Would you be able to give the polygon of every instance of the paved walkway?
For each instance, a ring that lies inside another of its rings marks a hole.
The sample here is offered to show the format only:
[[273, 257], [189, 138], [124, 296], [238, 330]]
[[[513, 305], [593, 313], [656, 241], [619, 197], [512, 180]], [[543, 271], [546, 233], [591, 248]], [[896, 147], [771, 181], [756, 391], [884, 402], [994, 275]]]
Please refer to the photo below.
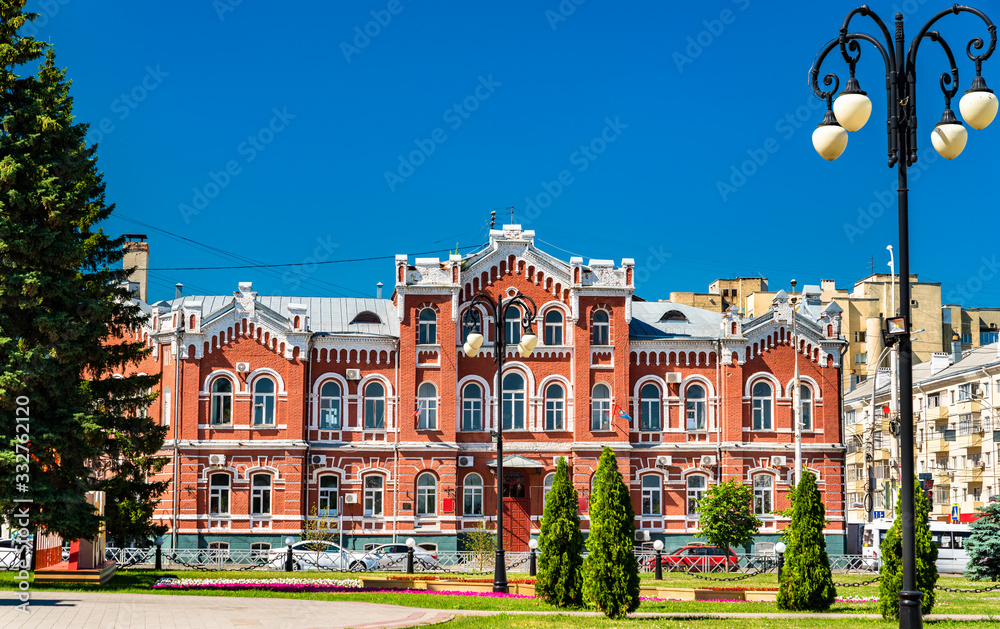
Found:
[[0, 595], [0, 627], [7, 629], [201, 629], [273, 629], [384, 629], [442, 622], [454, 617], [451, 611], [421, 609], [371, 603], [272, 598], [253, 598], [140, 594], [87, 593], [40, 591], [32, 592], [28, 615], [15, 609], [15, 592], [3, 591]]
[[[1, 591], [0, 596], [0, 626], [4, 629], [195, 629], [252, 629], [257, 627], [271, 629], [391, 629], [445, 622], [457, 615], [492, 615], [500, 612], [465, 610], [436, 610], [358, 602], [273, 598], [258, 598], [37, 591], [32, 593], [28, 615], [18, 612], [15, 592]], [[694, 613], [637, 613], [631, 617], [686, 619], [707, 618], [750, 618], [793, 619], [807, 617], [813, 619], [879, 619], [872, 614], [715, 613], [698, 612]], [[930, 614], [924, 620], [992, 620], [991, 616]], [[602, 614], [588, 612], [505, 612], [510, 615], [551, 615], [560, 614], [597, 617]]]

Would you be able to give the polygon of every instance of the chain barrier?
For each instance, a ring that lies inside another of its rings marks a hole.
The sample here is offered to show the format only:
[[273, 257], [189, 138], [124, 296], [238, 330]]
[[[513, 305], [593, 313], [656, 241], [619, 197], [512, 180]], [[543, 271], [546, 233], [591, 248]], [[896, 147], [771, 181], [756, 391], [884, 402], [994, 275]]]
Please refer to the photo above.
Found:
[[857, 583], [842, 583], [834, 582], [834, 585], [840, 587], [858, 587], [870, 585], [875, 583], [879, 581], [881, 577], [877, 575], [875, 578], [868, 581]]
[[696, 574], [692, 572], [685, 572], [686, 576], [694, 577], [694, 578], [711, 581], [737, 581], [747, 579], [760, 574], [764, 574], [769, 571], [765, 569], [757, 569], [756, 571], [735, 577], [710, 577], [703, 575]]
[[999, 584], [986, 588], [974, 589], [952, 588], [941, 586], [935, 586], [934, 590], [958, 593], [981, 593], [1000, 590], [1000, 584]]

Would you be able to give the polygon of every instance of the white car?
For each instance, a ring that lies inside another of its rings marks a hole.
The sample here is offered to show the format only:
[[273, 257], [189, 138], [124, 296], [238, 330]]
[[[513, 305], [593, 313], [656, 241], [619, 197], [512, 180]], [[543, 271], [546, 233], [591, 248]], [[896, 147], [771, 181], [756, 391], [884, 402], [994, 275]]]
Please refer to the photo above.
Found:
[[32, 550], [30, 545], [26, 547], [18, 544], [17, 540], [9, 539], [5, 540], [0, 540], [0, 570], [21, 570], [21, 557], [25, 554], [25, 565], [30, 567]]
[[[385, 544], [367, 551], [378, 559], [378, 571], [406, 570], [407, 555], [408, 547], [404, 544]], [[429, 570], [440, 570], [441, 566], [437, 559], [437, 555], [419, 547], [414, 547], [414, 571]]]
[[[360, 572], [377, 569], [378, 561], [376, 557], [359, 552], [342, 549], [335, 543], [324, 541], [313, 541], [303, 540], [292, 545], [293, 565], [293, 570], [313, 570], [318, 569]], [[268, 557], [268, 568], [275, 570], [284, 570], [287, 554], [287, 547], [271, 548]]]

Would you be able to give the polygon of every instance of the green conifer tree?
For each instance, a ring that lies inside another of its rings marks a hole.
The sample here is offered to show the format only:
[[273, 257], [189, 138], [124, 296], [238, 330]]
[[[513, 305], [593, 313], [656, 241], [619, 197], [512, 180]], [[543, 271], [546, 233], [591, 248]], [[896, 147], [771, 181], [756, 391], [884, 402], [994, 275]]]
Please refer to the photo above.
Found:
[[629, 491], [619, 470], [614, 451], [605, 445], [594, 477], [590, 508], [590, 529], [586, 544], [589, 553], [584, 565], [584, 599], [610, 618], [620, 618], [637, 609], [639, 604], [639, 581], [638, 566], [633, 550], [635, 530], [634, 523], [635, 514]]
[[[10, 517], [14, 498], [32, 499], [31, 523], [71, 539], [94, 536], [101, 524], [84, 496], [89, 490], [106, 489], [108, 535], [139, 542], [162, 530], [150, 526], [149, 519], [163, 484], [147, 483], [147, 476], [161, 469], [163, 462], [154, 455], [162, 445], [165, 432], [143, 413], [152, 398], [148, 391], [159, 379], [155, 376], [121, 376], [149, 351], [129, 333], [139, 327], [144, 315], [123, 284], [128, 274], [121, 267], [124, 239], [111, 239], [95, 226], [114, 210], [105, 201], [105, 185], [96, 163], [96, 147], [86, 145], [87, 125], [74, 122], [68, 81], [56, 65], [51, 47], [17, 33], [35, 15], [23, 13], [24, 0], [0, 0], [0, 209], [0, 433], [6, 437], [0, 444], [0, 510]], [[28, 444], [15, 443], [15, 407], [28, 407]], [[36, 76], [17, 74], [46, 53]], [[17, 446], [30, 450], [26, 470]]]
[[[938, 575], [936, 565], [938, 549], [932, 538], [929, 525], [930, 506], [927, 497], [920, 489], [919, 481], [914, 477], [914, 494], [916, 581], [916, 589], [924, 593], [921, 608], [924, 615], [929, 614], [934, 605], [935, 599], [934, 589]], [[899, 618], [899, 601], [898, 594], [903, 584], [901, 518], [898, 514], [879, 547], [880, 564], [879, 601], [879, 611], [885, 619]], [[900, 489], [897, 495], [896, 505], [902, 505]]]
[[825, 528], [825, 509], [813, 474], [804, 469], [799, 483], [795, 486], [790, 525], [783, 536], [786, 543], [785, 561], [777, 599], [778, 609], [821, 611], [828, 609], [833, 603], [836, 595], [823, 532]]
[[535, 587], [535, 594], [550, 604], [562, 607], [582, 605], [583, 564], [584, 537], [580, 529], [580, 524], [578, 496], [570, 478], [568, 465], [565, 458], [560, 456], [551, 488], [546, 496], [539, 540], [539, 567]]
[[970, 525], [971, 535], [966, 539], [965, 548], [970, 560], [965, 575], [972, 580], [987, 580], [996, 581], [1000, 580], [1000, 503], [992, 502], [979, 509], [977, 513], [978, 519]]

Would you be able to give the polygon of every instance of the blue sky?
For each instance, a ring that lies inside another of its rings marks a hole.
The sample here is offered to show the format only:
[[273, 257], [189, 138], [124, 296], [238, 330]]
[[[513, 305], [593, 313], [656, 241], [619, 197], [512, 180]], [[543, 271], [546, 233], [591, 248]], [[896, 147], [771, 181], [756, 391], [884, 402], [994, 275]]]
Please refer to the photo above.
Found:
[[[450, 3], [409, 0], [281, 4], [231, 0], [172, 3], [120, 3], [50, 0], [27, 5], [43, 16], [29, 29], [55, 45], [58, 63], [68, 69], [78, 120], [89, 122], [117, 215], [104, 226], [109, 233], [147, 233], [151, 240], [152, 300], [173, 296], [172, 283], [184, 282], [187, 293], [227, 293], [248, 280], [263, 294], [373, 296], [375, 282], [393, 283], [393, 257], [483, 244], [491, 210], [500, 225], [513, 205], [515, 221], [536, 230], [540, 247], [564, 258], [637, 259], [637, 295], [664, 300], [671, 291], [704, 291], [714, 278], [763, 274], [774, 288], [834, 278], [842, 288], [888, 264], [887, 244], [897, 247], [895, 172], [886, 166], [884, 69], [873, 48], [864, 48], [857, 76], [874, 102], [874, 114], [837, 162], [825, 162], [812, 149], [811, 136], [825, 109], [806, 86], [815, 53], [836, 33], [853, 3], [744, 0], [707, 0], [695, 3], [558, 0], [524, 3]], [[944, 54], [930, 44], [920, 48], [918, 75], [921, 162], [910, 170], [911, 270], [927, 281], [942, 282], [945, 300], [969, 306], [1000, 305], [994, 173], [1000, 121], [981, 131], [970, 130], [967, 149], [953, 162], [936, 157], [928, 137], [943, 108], [937, 77], [948, 68]], [[938, 28], [960, 56], [960, 96], [975, 70], [963, 53], [966, 41], [987, 31], [974, 17], [944, 17]], [[908, 37], [947, 3], [933, 0], [870, 4], [888, 22], [896, 11], [905, 11]], [[276, 269], [166, 270], [248, 264], [297, 264]], [[990, 86], [1000, 86], [1000, 54], [982, 72]], [[847, 77], [846, 65], [831, 56], [822, 69]], [[385, 259], [328, 264], [314, 262], [379, 257]], [[195, 243], [243, 256], [240, 260]]]

